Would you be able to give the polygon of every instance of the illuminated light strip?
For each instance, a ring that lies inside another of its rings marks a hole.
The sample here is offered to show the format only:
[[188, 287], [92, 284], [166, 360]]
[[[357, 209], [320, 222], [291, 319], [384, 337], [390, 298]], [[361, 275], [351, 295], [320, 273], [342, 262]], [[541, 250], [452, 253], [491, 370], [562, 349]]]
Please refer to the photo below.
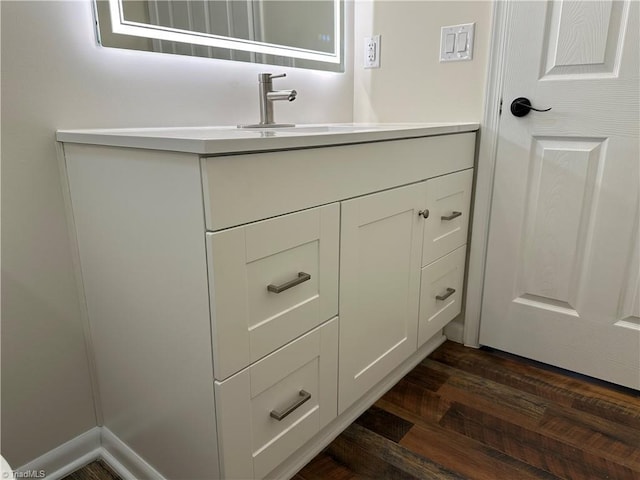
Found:
[[111, 23], [113, 33], [153, 39], [171, 41], [214, 47], [258, 53], [283, 56], [316, 61], [339, 64], [341, 60], [340, 55], [340, 15], [339, 0], [334, 1], [334, 44], [335, 54], [325, 53], [293, 47], [284, 47], [266, 43], [237, 39], [205, 33], [189, 32], [179, 29], [157, 26], [136, 22], [126, 21], [123, 16], [122, 0], [108, 0], [109, 4]]

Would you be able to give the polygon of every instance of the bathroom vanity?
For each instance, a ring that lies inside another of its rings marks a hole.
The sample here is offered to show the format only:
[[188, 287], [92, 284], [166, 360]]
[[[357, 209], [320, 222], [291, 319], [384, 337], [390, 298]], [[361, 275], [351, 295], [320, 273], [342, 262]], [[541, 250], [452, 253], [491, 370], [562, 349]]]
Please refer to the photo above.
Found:
[[57, 135], [69, 201], [70, 219], [77, 243], [78, 273], [85, 301], [88, 342], [94, 369], [103, 447], [136, 478], [199, 479], [289, 478], [407, 372], [445, 340], [441, 329], [460, 313], [477, 124], [324, 125], [268, 130], [217, 128], [58, 131]]

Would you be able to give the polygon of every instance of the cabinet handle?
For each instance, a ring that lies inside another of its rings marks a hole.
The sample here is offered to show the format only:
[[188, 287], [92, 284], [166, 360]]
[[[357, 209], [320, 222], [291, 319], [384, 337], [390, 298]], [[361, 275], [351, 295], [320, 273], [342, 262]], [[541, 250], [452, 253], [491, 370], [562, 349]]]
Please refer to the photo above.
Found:
[[445, 221], [449, 221], [462, 215], [462, 212], [457, 211], [453, 211], [450, 215], [446, 216], [441, 216], [441, 220]]
[[424, 217], [422, 218], [427, 219], [428, 218], [430, 213], [428, 209], [424, 209], [426, 210], [420, 210], [418, 213], [418, 215]]
[[295, 403], [288, 407], [283, 411], [272, 410], [270, 413], [270, 417], [280, 421], [282, 420], [306, 402], [311, 399], [311, 394], [303, 390], [299, 390], [299, 399]]
[[442, 295], [438, 295], [435, 297], [436, 299], [441, 301], [445, 300], [453, 294], [456, 290], [452, 288], [446, 288], [446, 293]]
[[304, 272], [299, 272], [296, 278], [281, 285], [277, 285], [271, 284], [267, 286], [267, 291], [275, 293], [280, 293], [302, 283], [311, 279], [311, 275]]

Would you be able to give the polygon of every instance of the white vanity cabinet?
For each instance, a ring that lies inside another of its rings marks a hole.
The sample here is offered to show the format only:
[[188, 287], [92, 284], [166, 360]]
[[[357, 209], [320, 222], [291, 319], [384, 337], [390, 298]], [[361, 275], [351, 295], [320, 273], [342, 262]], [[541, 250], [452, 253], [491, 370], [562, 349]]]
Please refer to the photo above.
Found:
[[168, 129], [59, 132], [61, 158], [68, 194], [69, 218], [77, 249], [78, 275], [86, 305], [86, 326], [104, 448], [137, 478], [288, 478], [443, 340], [442, 327], [460, 313], [477, 124], [371, 127], [358, 133], [315, 135], [204, 129], [220, 141], [201, 139], [203, 130]]

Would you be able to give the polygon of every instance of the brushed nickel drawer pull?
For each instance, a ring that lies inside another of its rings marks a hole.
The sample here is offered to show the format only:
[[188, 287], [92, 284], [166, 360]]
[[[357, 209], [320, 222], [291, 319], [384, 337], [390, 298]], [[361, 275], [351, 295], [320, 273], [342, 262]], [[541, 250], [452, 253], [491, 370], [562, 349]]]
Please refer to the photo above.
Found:
[[446, 288], [446, 293], [442, 295], [438, 295], [437, 294], [436, 299], [441, 301], [445, 300], [453, 294], [456, 290], [452, 288]]
[[271, 284], [267, 286], [267, 291], [275, 293], [280, 293], [302, 283], [311, 279], [311, 275], [304, 272], [299, 272], [297, 278], [280, 285]]
[[311, 399], [311, 394], [304, 390], [300, 390], [299, 395], [300, 398], [293, 404], [287, 408], [283, 411], [272, 410], [270, 413], [270, 417], [280, 421], [282, 420], [306, 402]]
[[462, 215], [462, 212], [457, 211], [453, 211], [450, 215], [446, 216], [441, 216], [441, 220], [445, 221], [449, 221]]
[[430, 213], [428, 209], [424, 209], [426, 210], [420, 210], [418, 213], [418, 215], [424, 217], [422, 218], [427, 219], [428, 218]]

